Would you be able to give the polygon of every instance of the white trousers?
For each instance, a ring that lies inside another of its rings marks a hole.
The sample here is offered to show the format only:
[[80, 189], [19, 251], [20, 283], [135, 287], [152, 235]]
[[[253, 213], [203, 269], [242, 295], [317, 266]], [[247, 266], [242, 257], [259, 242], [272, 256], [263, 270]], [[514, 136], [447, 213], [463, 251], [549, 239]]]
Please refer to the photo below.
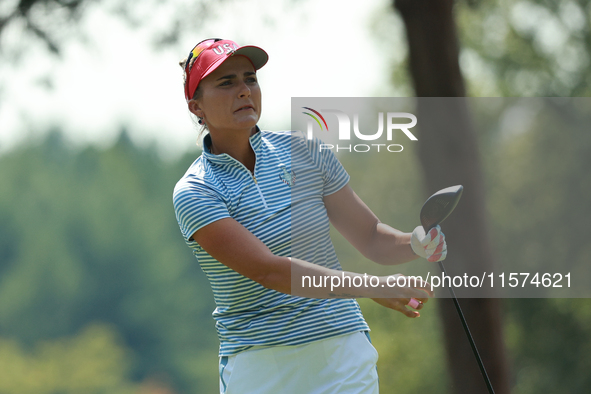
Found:
[[234, 356], [220, 357], [220, 394], [377, 394], [379, 390], [376, 365], [378, 358], [378, 353], [369, 340], [369, 336], [364, 332], [355, 333], [313, 342], [305, 345], [267, 347], [248, 350]]

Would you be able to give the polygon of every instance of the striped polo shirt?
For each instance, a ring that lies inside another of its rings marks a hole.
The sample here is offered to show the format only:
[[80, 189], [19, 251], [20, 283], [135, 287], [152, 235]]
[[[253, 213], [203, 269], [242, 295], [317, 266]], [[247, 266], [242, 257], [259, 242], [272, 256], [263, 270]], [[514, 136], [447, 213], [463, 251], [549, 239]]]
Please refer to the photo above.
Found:
[[213, 258], [191, 238], [195, 231], [217, 220], [230, 217], [239, 222], [265, 244], [275, 255], [297, 258], [334, 269], [341, 270], [329, 233], [329, 221], [322, 198], [339, 190], [349, 182], [349, 176], [330, 150], [319, 151], [320, 140], [308, 140], [299, 132], [271, 132], [258, 130], [249, 139], [256, 156], [255, 172], [251, 173], [244, 165], [227, 154], [214, 155], [209, 152], [210, 136], [204, 137], [203, 152], [191, 166], [175, 187], [173, 197], [176, 216], [184, 238], [211, 284], [216, 305], [213, 315], [220, 343], [220, 356], [229, 356], [256, 346], [297, 345], [362, 330], [369, 330], [355, 299], [315, 299], [288, 295], [265, 287], [254, 281], [241, 275]]

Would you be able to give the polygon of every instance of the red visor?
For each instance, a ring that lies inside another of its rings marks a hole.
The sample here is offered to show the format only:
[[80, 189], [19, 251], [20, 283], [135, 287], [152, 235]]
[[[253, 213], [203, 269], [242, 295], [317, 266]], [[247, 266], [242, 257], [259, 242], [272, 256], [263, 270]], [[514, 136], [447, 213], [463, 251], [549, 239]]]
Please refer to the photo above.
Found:
[[262, 49], [255, 46], [245, 46], [241, 47], [231, 40], [215, 39], [207, 39], [197, 44], [190, 53], [185, 64], [185, 97], [187, 101], [191, 100], [201, 80], [211, 73], [225, 61], [229, 57], [235, 55], [241, 55], [247, 57], [251, 62], [255, 70], [257, 70], [264, 66], [268, 60], [268, 54]]

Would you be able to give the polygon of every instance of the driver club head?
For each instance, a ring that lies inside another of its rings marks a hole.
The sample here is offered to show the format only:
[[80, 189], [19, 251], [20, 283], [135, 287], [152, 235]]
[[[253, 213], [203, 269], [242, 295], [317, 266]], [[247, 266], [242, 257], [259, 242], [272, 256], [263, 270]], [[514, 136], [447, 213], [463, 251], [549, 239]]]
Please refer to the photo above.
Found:
[[420, 212], [420, 221], [426, 233], [428, 231], [442, 222], [449, 216], [459, 202], [463, 189], [463, 185], [456, 185], [440, 190], [427, 199], [423, 205]]

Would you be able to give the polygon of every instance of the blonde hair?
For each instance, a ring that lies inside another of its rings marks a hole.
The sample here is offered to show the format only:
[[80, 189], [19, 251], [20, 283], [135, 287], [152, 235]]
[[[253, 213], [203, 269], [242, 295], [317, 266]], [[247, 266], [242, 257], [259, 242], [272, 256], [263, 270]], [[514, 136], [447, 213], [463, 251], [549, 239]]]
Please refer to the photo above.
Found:
[[[190, 112], [191, 118], [196, 128], [199, 129], [199, 133], [198, 138], [200, 139], [204, 132], [208, 130], [207, 125], [203, 120], [203, 119]], [[187, 58], [182, 59], [184, 60], [179, 61], [179, 65], [183, 70], [183, 90], [185, 87], [187, 77], [186, 72]], [[198, 85], [193, 95], [192, 100], [200, 97], [201, 93], [200, 85]], [[192, 61], [196, 60], [194, 58]], [[199, 145], [199, 139], [198, 142]]]

